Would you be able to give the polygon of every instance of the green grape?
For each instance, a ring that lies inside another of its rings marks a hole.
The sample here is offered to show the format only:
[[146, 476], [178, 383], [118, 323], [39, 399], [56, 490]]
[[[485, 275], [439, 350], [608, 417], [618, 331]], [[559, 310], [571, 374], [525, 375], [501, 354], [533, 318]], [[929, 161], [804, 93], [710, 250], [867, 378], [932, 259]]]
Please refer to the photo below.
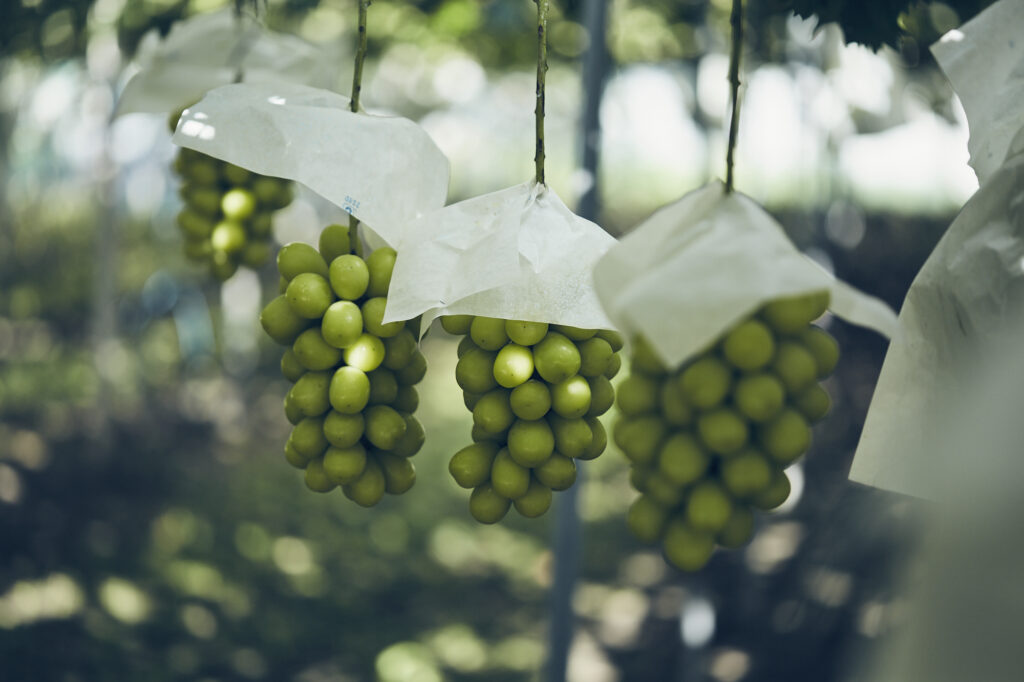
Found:
[[363, 472], [353, 481], [342, 488], [347, 496], [359, 505], [365, 507], [371, 507], [378, 503], [386, 491], [386, 479], [380, 464], [372, 458], [368, 458]]
[[306, 416], [299, 405], [295, 403], [290, 394], [287, 394], [283, 402], [284, 412], [287, 419], [291, 424], [296, 425]]
[[211, 259], [209, 264], [211, 274], [219, 281], [226, 281], [237, 271], [238, 265], [229, 254], [223, 251], [214, 250], [211, 255]]
[[323, 467], [322, 459], [318, 458], [310, 461], [306, 466], [304, 478], [305, 483], [309, 489], [315, 492], [324, 493], [328, 492], [337, 486], [327, 475]]
[[789, 393], [796, 393], [814, 383], [817, 377], [818, 369], [813, 355], [799, 343], [791, 341], [784, 341], [779, 344], [777, 353], [772, 365], [772, 370], [778, 377]]
[[381, 338], [388, 338], [397, 335], [404, 327], [404, 322], [400, 321], [386, 323], [382, 322], [387, 301], [386, 297], [374, 297], [365, 301], [362, 307], [363, 323], [368, 332]]
[[622, 413], [628, 416], [636, 416], [656, 411], [658, 407], [658, 400], [660, 393], [658, 381], [650, 376], [645, 374], [633, 373], [620, 382], [616, 396], [619, 409]]
[[519, 419], [514, 422], [508, 432], [507, 444], [510, 455], [516, 462], [525, 467], [532, 467], [539, 466], [549, 458], [554, 451], [554, 433], [545, 419], [532, 421]]
[[805, 389], [793, 397], [793, 404], [809, 421], [818, 421], [822, 419], [827, 415], [831, 408], [831, 400], [826, 390], [819, 385], [815, 384]]
[[583, 418], [566, 419], [555, 416], [549, 416], [548, 421], [554, 437], [554, 448], [556, 452], [571, 458], [579, 457], [585, 453], [593, 441], [594, 435], [590, 427]]
[[575, 459], [586, 460], [593, 460], [603, 453], [607, 446], [608, 440], [606, 431], [602, 423], [596, 417], [588, 417], [583, 420], [585, 420], [593, 435], [591, 442], [582, 455], [579, 456]]
[[342, 366], [334, 373], [329, 388], [329, 400], [332, 406], [337, 412], [350, 415], [360, 412], [367, 406], [370, 393], [370, 380], [365, 372], [353, 366]]
[[[529, 348], [513, 343], [508, 343], [499, 350], [495, 358], [492, 371], [496, 382], [502, 387], [511, 389], [520, 386], [530, 379], [534, 370], [533, 356]], [[480, 319], [490, 319], [488, 318], [476, 318]]]
[[712, 535], [692, 528], [680, 519], [674, 519], [667, 524], [662, 540], [663, 550], [668, 561], [678, 569], [689, 572], [696, 571], [706, 565], [714, 550], [714, 539]]
[[354, 254], [343, 254], [334, 258], [330, 263], [328, 278], [332, 289], [339, 298], [350, 301], [355, 301], [361, 298], [367, 291], [369, 285], [370, 275], [366, 261]]
[[284, 296], [278, 296], [269, 302], [260, 314], [260, 322], [267, 335], [278, 344], [290, 346], [296, 339], [310, 324], [309, 320], [300, 316], [294, 312]]
[[754, 527], [754, 517], [752, 512], [745, 507], [734, 506], [731, 516], [724, 526], [717, 534], [717, 541], [721, 546], [732, 549], [739, 548], [748, 542], [753, 535]]
[[501, 432], [495, 434], [489, 433], [478, 426], [474, 424], [471, 429], [471, 439], [474, 443], [487, 441], [501, 444], [503, 445], [507, 443], [507, 437], [508, 431]]
[[385, 348], [380, 338], [371, 334], [363, 333], [343, 350], [343, 356], [345, 363], [364, 372], [370, 372], [380, 366], [384, 358]]
[[552, 329], [575, 341], [584, 341], [591, 338], [596, 334], [596, 330], [592, 329], [586, 329], [564, 325], [554, 325]]
[[393, 370], [400, 370], [408, 365], [417, 351], [417, 342], [413, 333], [406, 328], [402, 328], [398, 333], [383, 340], [385, 348], [385, 355], [382, 365], [387, 368]]
[[183, 197], [189, 206], [193, 209], [211, 218], [215, 218], [219, 217], [221, 202], [221, 194], [217, 189], [209, 187], [184, 187]]
[[395, 399], [392, 404], [394, 408], [402, 412], [406, 412], [411, 413], [417, 411], [419, 404], [419, 394], [413, 386], [405, 385], [399, 385], [397, 391]]
[[268, 261], [271, 253], [271, 247], [269, 243], [264, 242], [248, 241], [242, 250], [240, 259], [242, 264], [254, 269], [258, 268]]
[[573, 342], [563, 335], [556, 332], [550, 332], [535, 346], [533, 351], [535, 368], [538, 374], [546, 381], [551, 384], [556, 384], [576, 374], [580, 368], [581, 360], [579, 351]]
[[546, 336], [549, 326], [547, 323], [540, 322], [507, 320], [505, 323], [505, 333], [512, 342], [524, 346], [531, 346], [539, 342]]
[[385, 405], [375, 405], [367, 408], [365, 412], [365, 431], [364, 436], [372, 445], [383, 450], [391, 450], [404, 435], [407, 428], [406, 420], [394, 409]]
[[330, 379], [328, 374], [324, 372], [309, 372], [302, 375], [291, 388], [288, 394], [295, 405], [305, 416], [315, 417], [325, 413], [330, 409], [328, 394]]
[[791, 491], [791, 485], [789, 480], [783, 471], [775, 471], [772, 482], [769, 487], [754, 497], [752, 501], [753, 506], [764, 511], [769, 511], [778, 507], [788, 498]]
[[590, 407], [585, 416], [588, 417], [597, 417], [606, 413], [613, 406], [615, 399], [615, 390], [607, 378], [602, 375], [595, 377], [591, 377], [587, 379], [589, 386], [591, 397]]
[[333, 447], [342, 449], [354, 447], [359, 441], [363, 434], [365, 426], [365, 421], [362, 412], [357, 412], [353, 414], [346, 414], [332, 410], [326, 415], [323, 426], [323, 431], [326, 439]]
[[759, 439], [761, 446], [770, 457], [781, 464], [788, 464], [795, 460], [809, 448], [811, 439], [811, 433], [807, 422], [801, 414], [795, 410], [788, 408], [782, 411], [778, 417], [764, 425], [760, 430]]
[[369, 272], [369, 283], [365, 294], [370, 297], [387, 296], [390, 282], [397, 254], [393, 248], [387, 247], [381, 247], [372, 252], [366, 261]]
[[646, 479], [645, 493], [654, 501], [668, 508], [675, 508], [683, 502], [685, 495], [684, 489], [674, 484], [662, 476], [652, 475]]
[[396, 371], [396, 378], [400, 386], [411, 386], [417, 384], [422, 381], [425, 375], [427, 367], [425, 356], [420, 351], [416, 350], [407, 365]]
[[324, 419], [320, 417], [302, 419], [293, 428], [289, 437], [294, 448], [301, 454], [310, 459], [320, 457], [327, 448], [328, 443], [323, 433], [323, 427]]
[[722, 352], [727, 361], [740, 370], [749, 371], [755, 370], [765, 366], [772, 359], [775, 349], [774, 338], [769, 328], [761, 322], [756, 320], [748, 320], [741, 323], [727, 333], [722, 343]]
[[339, 300], [331, 304], [324, 313], [321, 324], [321, 333], [326, 343], [336, 348], [343, 349], [347, 348], [356, 342], [363, 333], [363, 321], [362, 312], [356, 304], [347, 300]]
[[682, 486], [696, 482], [704, 476], [710, 466], [710, 457], [694, 436], [684, 432], [676, 432], [666, 439], [660, 449], [657, 461], [660, 472], [675, 485]]
[[703, 443], [711, 451], [719, 454], [726, 455], [736, 452], [744, 446], [748, 439], [748, 430], [746, 421], [732, 409], [722, 407], [703, 414], [697, 420], [698, 432]]
[[327, 264], [317, 250], [305, 243], [293, 242], [281, 247], [277, 256], [277, 267], [281, 276], [290, 281], [300, 274], [307, 273], [316, 274], [326, 279], [328, 275]]
[[823, 314], [829, 305], [829, 293], [827, 289], [809, 294], [777, 299], [765, 305], [761, 313], [762, 317], [777, 331], [784, 334], [796, 334]]
[[489, 524], [497, 523], [505, 516], [511, 505], [510, 501], [496, 493], [490, 484], [484, 483], [474, 489], [470, 497], [469, 506], [471, 515], [480, 523]]
[[505, 321], [501, 319], [481, 316], [475, 316], [472, 321], [470, 328], [470, 336], [478, 347], [488, 351], [499, 351], [509, 340], [505, 330]]
[[646, 490], [647, 486], [647, 482], [655, 472], [650, 468], [642, 465], [632, 464], [629, 471], [629, 482], [635, 489], [642, 492]]
[[340, 485], [344, 485], [354, 482], [363, 472], [367, 462], [367, 456], [365, 448], [361, 444], [357, 443], [352, 446], [345, 448], [329, 447], [325, 452], [322, 463], [323, 469], [329, 479], [334, 483]]
[[839, 356], [839, 347], [835, 339], [826, 331], [816, 326], [812, 326], [801, 331], [798, 338], [814, 358], [818, 370], [817, 378], [822, 379], [831, 374], [838, 362]]
[[731, 372], [727, 365], [714, 356], [704, 356], [693, 363], [682, 372], [679, 378], [679, 385], [684, 398], [695, 407], [705, 410], [718, 406], [728, 394], [731, 386]]
[[662, 442], [666, 435], [666, 427], [659, 417], [652, 415], [646, 415], [637, 417], [620, 419], [616, 424], [614, 431], [615, 443], [630, 460], [635, 463], [649, 465], [654, 462]]
[[577, 375], [551, 386], [552, 410], [560, 416], [567, 419], [574, 419], [584, 416], [591, 407], [591, 398], [590, 385], [584, 377]]
[[575, 462], [570, 458], [562, 454], [555, 452], [545, 461], [532, 470], [538, 481], [556, 491], [566, 490], [574, 484], [577, 476], [577, 468]]
[[489, 480], [493, 461], [499, 450], [499, 446], [491, 442], [479, 442], [465, 447], [454, 454], [449, 463], [449, 472], [458, 485], [464, 488], [476, 488]]
[[624, 340], [622, 336], [619, 332], [612, 330], [598, 330], [595, 335], [609, 343], [614, 353], [621, 351], [624, 346]]
[[440, 318], [442, 327], [447, 333], [454, 335], [465, 335], [469, 333], [471, 324], [473, 319], [472, 315], [445, 315]]
[[[326, 263], [332, 264], [337, 257], [350, 254], [351, 244], [348, 226], [338, 224], [333, 224], [324, 228], [319, 235], [318, 245], [320, 254]], [[334, 284], [332, 280], [332, 289]]]
[[403, 457], [411, 457], [417, 454], [425, 443], [425, 432], [421, 423], [411, 414], [402, 415], [406, 422], [406, 428], [403, 435], [399, 438], [392, 449], [392, 454]]
[[779, 414], [785, 403], [785, 388], [780, 380], [774, 375], [770, 373], [756, 373], [742, 376], [737, 382], [734, 389], [733, 398], [737, 410], [745, 417], [756, 422], [764, 422]]
[[286, 298], [293, 311], [302, 317], [309, 319], [320, 319], [334, 300], [333, 293], [326, 279], [316, 273], [300, 273], [291, 279], [285, 293]]
[[397, 397], [398, 389], [397, 381], [393, 372], [379, 366], [377, 369], [367, 374], [370, 384], [370, 392], [368, 401], [368, 405], [392, 404]]
[[551, 406], [551, 394], [547, 384], [541, 381], [529, 380], [513, 389], [510, 395], [510, 407], [517, 418], [525, 420], [539, 420], [547, 414]]
[[527, 493], [530, 482], [530, 470], [516, 462], [511, 456], [507, 449], [500, 449], [493, 461], [490, 476], [491, 486], [496, 493], [509, 500], [513, 500]]
[[659, 392], [659, 406], [661, 415], [665, 422], [672, 426], [685, 426], [691, 424], [694, 418], [694, 410], [683, 395], [676, 379], [671, 377], [662, 380]]
[[456, 366], [455, 377], [458, 384], [463, 390], [473, 393], [484, 393], [496, 387], [497, 383], [494, 377], [494, 363], [498, 353], [475, 348], [463, 354]]
[[220, 201], [220, 208], [221, 212], [227, 220], [241, 222], [252, 216], [256, 209], [256, 199], [248, 190], [240, 188], [234, 188], [224, 193]]
[[403, 494], [413, 487], [416, 477], [414, 464], [407, 458], [388, 453], [380, 453], [377, 458], [383, 471], [385, 480], [385, 493], [394, 495]]
[[502, 389], [494, 389], [481, 397], [472, 410], [474, 424], [490, 433], [498, 433], [509, 429], [515, 420], [515, 416], [510, 405], [509, 391]]
[[530, 481], [529, 486], [526, 493], [513, 500], [513, 504], [517, 512], [521, 515], [527, 518], [535, 518], [541, 516], [550, 508], [552, 501], [552, 490], [536, 479]]
[[287, 197], [282, 197], [282, 192], [281, 183], [275, 178], [264, 176], [257, 176], [252, 183], [252, 187], [253, 193], [259, 203], [276, 207], [281, 204], [286, 205], [291, 202], [282, 201]]
[[597, 337], [593, 337], [582, 342], [579, 346], [581, 361], [580, 374], [586, 377], [593, 377], [602, 376], [613, 353], [611, 345], [605, 340]]
[[650, 543], [657, 542], [663, 535], [668, 519], [668, 511], [648, 496], [640, 495], [631, 505], [627, 514], [627, 524], [633, 534], [643, 542]]
[[310, 458], [304, 455], [297, 450], [290, 439], [285, 443], [284, 452], [286, 461], [292, 466], [299, 469], [304, 469], [310, 460]]
[[[215, 224], [213, 220], [191, 209], [186, 208], [177, 215], [177, 223], [182, 231], [188, 238], [198, 240], [204, 240], [210, 236]], [[204, 246], [208, 246], [205, 241], [198, 242]]]
[[256, 213], [249, 222], [250, 234], [255, 237], [260, 238], [269, 238], [272, 232], [273, 224], [273, 217], [271, 213], [267, 212]]
[[644, 337], [637, 337], [634, 344], [631, 362], [632, 369], [636, 372], [641, 372], [654, 375], [662, 375], [668, 370], [654, 349]]
[[312, 371], [321, 371], [330, 369], [337, 365], [342, 357], [342, 351], [327, 343], [319, 328], [313, 327], [301, 333], [294, 342], [292, 350], [296, 358], [301, 365]]
[[280, 366], [282, 375], [290, 381], [295, 382], [308, 370], [300, 364], [293, 351], [289, 348], [284, 353], [281, 359]]
[[185, 244], [185, 250], [186, 256], [194, 260], [198, 260], [203, 261], [212, 258], [212, 247], [208, 240], [187, 240]]
[[604, 373], [604, 376], [609, 379], [613, 379], [617, 375], [621, 368], [622, 364], [621, 356], [617, 353], [612, 356]]
[[484, 394], [471, 393], [463, 391], [463, 395], [464, 405], [468, 410], [472, 411], [475, 407]]
[[772, 480], [773, 474], [773, 468], [766, 458], [755, 450], [747, 449], [725, 460], [721, 467], [721, 477], [724, 488], [733, 496], [740, 499], [749, 498], [758, 494], [768, 488]]
[[246, 185], [250, 180], [252, 175], [250, 171], [230, 163], [223, 163], [221, 173], [226, 181], [230, 184], [235, 185]]

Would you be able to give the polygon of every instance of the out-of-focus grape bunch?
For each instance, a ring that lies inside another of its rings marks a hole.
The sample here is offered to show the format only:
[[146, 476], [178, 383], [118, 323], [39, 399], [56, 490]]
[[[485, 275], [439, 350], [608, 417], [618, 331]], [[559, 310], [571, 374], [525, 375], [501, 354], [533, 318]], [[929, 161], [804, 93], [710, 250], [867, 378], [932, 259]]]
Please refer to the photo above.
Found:
[[301, 242], [283, 246], [277, 257], [282, 293], [264, 308], [260, 320], [265, 331], [275, 342], [288, 347], [281, 359], [281, 373], [294, 384], [284, 400], [285, 415], [294, 426], [283, 451], [289, 464], [305, 471], [305, 483], [314, 492], [328, 492], [339, 486], [348, 498], [365, 508], [377, 504], [385, 493], [402, 494], [415, 483], [415, 468], [410, 458], [422, 448], [426, 434], [414, 414], [420, 400], [414, 385], [423, 380], [427, 364], [417, 345], [417, 321], [382, 323], [396, 252], [388, 246], [374, 250], [366, 259], [351, 252], [349, 227], [331, 224], [320, 233], [319, 250]]
[[618, 406], [622, 414], [613, 431], [613, 439], [631, 462], [631, 483], [642, 493], [629, 510], [628, 523], [635, 536], [648, 543], [660, 543], [670, 563], [685, 571], [699, 570], [708, 560], [717, 544], [730, 549], [746, 544], [754, 532], [754, 511], [775, 509], [789, 497], [790, 483], [783, 470], [807, 451], [811, 441], [811, 425], [826, 416], [832, 402], [818, 382], [833, 372], [840, 350], [831, 335], [811, 323], [825, 312], [830, 297], [824, 292], [772, 301], [722, 335], [713, 345], [674, 370], [667, 369], [641, 337], [634, 346], [630, 373], [618, 387]]
[[531, 519], [544, 514], [551, 505], [553, 490], [564, 490], [572, 486], [577, 476], [576, 460], [596, 459], [607, 447], [607, 433], [598, 418], [614, 404], [614, 390], [609, 380], [620, 370], [622, 339], [617, 332], [468, 315], [453, 315], [441, 319], [446, 332], [465, 336], [459, 344], [456, 377], [474, 421], [471, 435], [473, 443], [454, 454], [448, 468], [458, 485], [472, 490], [469, 503], [471, 515], [480, 523], [497, 523], [513, 505], [520, 514]]
[[[172, 167], [182, 180], [179, 192], [184, 204], [177, 217], [177, 224], [184, 238], [184, 252], [189, 259], [205, 265], [217, 280], [224, 281], [231, 277], [241, 265], [256, 269], [268, 262], [272, 252], [272, 213], [291, 204], [293, 197], [292, 183], [286, 180], [264, 176], [188, 148], [180, 148]], [[176, 111], [168, 120], [172, 133], [181, 114]]]

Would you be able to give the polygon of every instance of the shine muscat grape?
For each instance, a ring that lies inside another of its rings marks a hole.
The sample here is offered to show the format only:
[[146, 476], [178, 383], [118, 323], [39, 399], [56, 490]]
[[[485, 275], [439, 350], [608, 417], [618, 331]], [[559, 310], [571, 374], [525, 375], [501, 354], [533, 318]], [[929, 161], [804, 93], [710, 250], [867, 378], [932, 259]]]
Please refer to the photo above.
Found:
[[640, 540], [661, 545], [668, 560], [681, 570], [696, 571], [708, 561], [716, 544], [732, 549], [743, 545], [753, 535], [755, 510], [772, 510], [788, 498], [791, 485], [783, 470], [807, 451], [811, 440], [811, 424], [825, 417], [831, 407], [828, 393], [817, 383], [832, 372], [839, 358], [838, 344], [827, 332], [811, 324], [826, 311], [829, 300], [827, 291], [772, 301], [725, 333], [713, 346], [672, 372], [667, 369], [641, 337], [635, 345], [630, 374], [618, 385], [617, 402], [621, 415], [613, 429], [613, 439], [631, 462], [631, 483], [642, 493], [629, 510], [628, 525]]
[[[293, 196], [291, 181], [259, 175], [229, 163], [188, 148], [180, 148], [174, 162], [173, 168], [183, 180], [179, 193], [185, 204], [177, 217], [177, 224], [185, 240], [184, 249], [188, 259], [207, 265], [215, 278], [223, 282], [233, 275], [240, 265], [258, 269], [269, 260], [272, 250], [272, 213], [291, 204]], [[181, 112], [177, 112], [170, 117], [170, 126], [173, 133]]]
[[366, 508], [375, 505], [386, 494], [402, 494], [415, 483], [415, 468], [410, 458], [422, 448], [426, 434], [414, 414], [420, 400], [414, 387], [426, 373], [426, 360], [417, 347], [417, 321], [382, 323], [396, 253], [388, 246], [374, 251], [365, 259], [350, 252], [349, 229], [342, 225], [330, 225], [321, 232], [318, 250], [304, 243], [293, 243], [283, 246], [277, 257], [282, 293], [265, 306], [260, 318], [264, 330], [274, 341], [287, 347], [281, 359], [281, 373], [294, 384], [284, 400], [284, 411], [293, 428], [284, 449], [285, 459], [294, 467], [305, 470], [305, 483], [314, 492], [327, 492], [338, 486], [349, 499]]
[[617, 332], [468, 315], [443, 316], [442, 325], [448, 333], [464, 336], [459, 345], [456, 379], [463, 391], [464, 402], [473, 415], [472, 444], [454, 453], [448, 468], [457, 484], [472, 491], [469, 502], [470, 513], [479, 523], [498, 523], [513, 505], [522, 516], [532, 518], [544, 514], [551, 505], [552, 492], [572, 487], [577, 475], [576, 460], [593, 460], [605, 450], [608, 436], [598, 418], [614, 404], [614, 391], [610, 382], [621, 366], [622, 338]]

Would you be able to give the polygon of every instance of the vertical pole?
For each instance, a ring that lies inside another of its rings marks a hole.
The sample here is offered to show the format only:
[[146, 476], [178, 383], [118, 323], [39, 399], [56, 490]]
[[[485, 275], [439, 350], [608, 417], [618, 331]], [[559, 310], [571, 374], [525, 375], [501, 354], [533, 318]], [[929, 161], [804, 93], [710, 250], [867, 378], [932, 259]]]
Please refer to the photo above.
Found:
[[[549, 654], [545, 678], [549, 682], [565, 682], [569, 650], [573, 637], [574, 615], [572, 609], [572, 597], [580, 569], [582, 546], [582, 530], [578, 510], [578, 493], [584, 482], [584, 462], [578, 462], [578, 474], [576, 484], [557, 497], [555, 512], [554, 545], [554, 576], [551, 594], [551, 610], [549, 640]], [[589, 45], [583, 60], [583, 101], [581, 121], [582, 167], [591, 175], [592, 183], [579, 200], [578, 214], [587, 219], [596, 219], [599, 209], [597, 174], [600, 146], [599, 112], [604, 83], [609, 68], [609, 58], [605, 42], [607, 11], [607, 0], [584, 0], [584, 23], [589, 36]]]

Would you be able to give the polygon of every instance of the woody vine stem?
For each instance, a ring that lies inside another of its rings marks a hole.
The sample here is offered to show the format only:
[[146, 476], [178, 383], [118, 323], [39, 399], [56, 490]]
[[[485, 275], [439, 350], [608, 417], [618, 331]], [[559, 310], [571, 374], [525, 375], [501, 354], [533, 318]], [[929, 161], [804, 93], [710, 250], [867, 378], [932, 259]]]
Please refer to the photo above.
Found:
[[731, 31], [731, 51], [728, 77], [731, 88], [731, 95], [732, 107], [727, 146], [725, 192], [730, 194], [733, 190], [733, 158], [738, 128], [740, 104], [739, 95], [739, 88], [740, 84], [739, 71], [742, 49], [743, 32], [742, 21], [742, 0], [733, 0], [730, 17]]
[[[367, 49], [367, 20], [368, 8], [373, 0], [358, 0], [358, 15], [357, 44], [350, 101], [350, 112], [358, 113], [360, 99], [363, 70]], [[349, 235], [351, 248], [354, 253], [360, 253], [360, 244], [358, 238], [358, 230], [359, 220], [353, 215], [349, 215]]]
[[537, 5], [537, 25], [538, 47], [535, 118], [536, 122], [536, 145], [535, 154], [536, 182], [541, 185], [545, 184], [544, 164], [545, 160], [544, 135], [545, 89], [545, 80], [547, 68], [546, 47], [547, 18], [549, 4], [548, 0], [534, 0]]

